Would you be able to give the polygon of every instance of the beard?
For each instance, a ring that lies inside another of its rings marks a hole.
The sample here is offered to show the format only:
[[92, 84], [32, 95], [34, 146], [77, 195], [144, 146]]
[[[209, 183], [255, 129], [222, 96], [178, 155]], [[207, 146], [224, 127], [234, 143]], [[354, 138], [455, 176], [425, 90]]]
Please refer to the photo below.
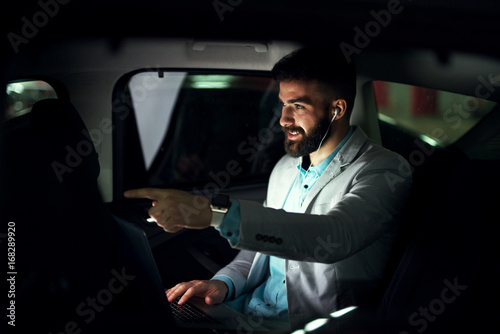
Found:
[[308, 155], [318, 149], [321, 142], [326, 135], [330, 128], [330, 122], [326, 115], [311, 129], [310, 134], [306, 135], [304, 130], [300, 127], [282, 127], [282, 129], [285, 133], [285, 134], [289, 131], [296, 131], [300, 133], [303, 139], [297, 140], [291, 140], [285, 135], [284, 147], [286, 152], [291, 156], [295, 158]]

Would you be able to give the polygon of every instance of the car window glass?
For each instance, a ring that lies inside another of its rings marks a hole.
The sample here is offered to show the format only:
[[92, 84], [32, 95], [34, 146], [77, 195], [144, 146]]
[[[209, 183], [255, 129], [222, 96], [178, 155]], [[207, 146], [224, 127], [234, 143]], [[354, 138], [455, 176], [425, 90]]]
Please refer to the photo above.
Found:
[[[138, 154], [133, 155], [132, 150], [142, 151], [141, 158], [145, 173], [142, 185], [157, 186], [189, 184], [202, 184], [208, 188], [223, 188], [233, 181], [253, 180], [267, 177], [276, 161], [284, 154], [283, 143], [283, 134], [279, 122], [281, 110], [278, 103], [278, 88], [271, 78], [265, 75], [185, 72], [165, 72], [147, 71], [132, 75], [127, 86], [132, 102], [139, 145], [125, 144], [124, 150], [125, 178], [140, 178], [140, 173], [126, 171], [133, 164], [126, 162]], [[125, 180], [124, 184], [135, 184], [130, 180]], [[126, 140], [131, 143], [130, 134]]]
[[166, 73], [163, 78], [159, 78], [158, 73], [154, 72], [144, 72], [134, 75], [129, 82], [129, 88], [135, 112], [142, 151], [144, 156], [144, 161], [147, 169], [149, 169], [153, 159], [159, 148], [168, 128], [170, 121], [173, 109], [186, 74], [185, 72]]
[[420, 87], [391, 82], [373, 81], [373, 87], [380, 120], [396, 126], [412, 134], [433, 146], [440, 146], [445, 147], [455, 142], [473, 127], [496, 106], [496, 103], [475, 97]]
[[26, 81], [19, 81], [8, 83], [6, 88], [7, 102], [5, 113], [5, 118], [10, 119], [29, 113], [34, 103], [40, 100], [51, 98], [58, 98], [57, 94], [53, 87], [48, 83], [42, 80], [28, 80]]

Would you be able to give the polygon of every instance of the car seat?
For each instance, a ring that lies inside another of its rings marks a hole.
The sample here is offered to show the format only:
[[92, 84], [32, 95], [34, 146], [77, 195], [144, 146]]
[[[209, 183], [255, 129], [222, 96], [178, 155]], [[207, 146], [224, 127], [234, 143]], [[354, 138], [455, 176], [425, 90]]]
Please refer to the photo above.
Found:
[[[104, 208], [97, 184], [99, 165], [96, 152], [87, 130], [77, 111], [68, 101], [49, 99], [36, 102], [31, 112], [3, 124], [2, 139], [2, 174], [1, 187], [5, 195], [2, 199], [2, 220], [15, 222], [17, 247], [16, 262], [16, 306], [18, 328], [29, 331], [58, 333], [70, 330], [83, 333], [117, 332], [124, 333], [149, 332], [159, 329], [167, 330], [161, 300], [146, 299], [142, 294], [143, 283], [140, 265], [127, 250], [130, 245], [122, 228]], [[122, 272], [136, 278], [128, 283], [123, 277]], [[122, 277], [122, 287], [117, 282], [117, 277]]]
[[469, 159], [457, 152], [450, 150], [437, 150], [426, 163], [414, 172], [414, 186], [401, 223], [401, 229], [387, 271], [387, 284], [382, 288], [380, 301], [370, 306], [361, 307], [339, 318], [333, 319], [311, 333], [441, 333], [464, 332], [476, 333], [487, 332], [496, 327], [496, 317], [500, 309], [496, 301], [500, 295], [497, 283], [500, 278], [500, 245], [497, 240], [500, 230], [496, 213], [500, 197], [497, 190], [500, 186], [499, 168], [500, 161]]

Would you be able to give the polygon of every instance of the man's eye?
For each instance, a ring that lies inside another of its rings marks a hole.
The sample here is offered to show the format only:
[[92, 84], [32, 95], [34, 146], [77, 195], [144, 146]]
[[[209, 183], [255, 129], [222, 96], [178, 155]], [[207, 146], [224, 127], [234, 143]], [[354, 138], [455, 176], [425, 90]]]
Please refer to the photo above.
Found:
[[303, 106], [299, 104], [295, 104], [295, 108], [298, 109], [303, 109], [304, 107]]

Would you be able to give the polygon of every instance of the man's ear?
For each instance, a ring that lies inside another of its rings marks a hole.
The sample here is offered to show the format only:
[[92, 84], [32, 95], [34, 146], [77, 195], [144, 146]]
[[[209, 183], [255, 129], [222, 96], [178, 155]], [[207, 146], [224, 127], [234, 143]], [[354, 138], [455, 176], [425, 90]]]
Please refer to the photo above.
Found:
[[[338, 120], [342, 118], [346, 115], [347, 105], [346, 101], [343, 99], [337, 99], [332, 102], [331, 113], [330, 117], [332, 118], [335, 116], [335, 119], [332, 121]], [[335, 112], [336, 113], [336, 117], [335, 114]]]

